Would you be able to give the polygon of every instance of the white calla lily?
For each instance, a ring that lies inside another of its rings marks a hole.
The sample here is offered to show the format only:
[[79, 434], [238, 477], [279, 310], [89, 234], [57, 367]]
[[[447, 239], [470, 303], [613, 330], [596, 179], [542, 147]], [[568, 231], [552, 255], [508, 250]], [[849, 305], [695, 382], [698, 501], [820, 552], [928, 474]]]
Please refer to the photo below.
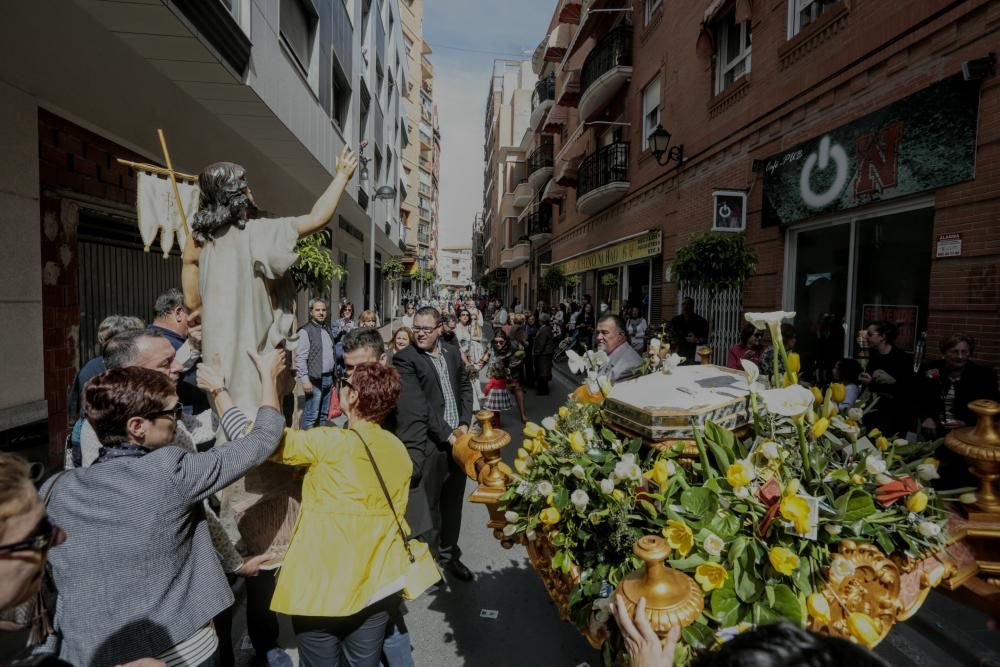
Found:
[[760, 370], [757, 364], [747, 359], [741, 359], [740, 362], [743, 368], [745, 376], [749, 389], [753, 391], [754, 385], [760, 377]]
[[774, 312], [756, 313], [749, 312], [745, 314], [745, 319], [759, 329], [772, 326], [778, 326], [784, 321], [793, 319], [796, 314], [794, 311], [789, 312], [783, 311], [772, 311]]
[[574, 374], [578, 374], [586, 370], [587, 364], [583, 357], [571, 349], [566, 351], [569, 370]]
[[813, 393], [800, 385], [796, 384], [784, 388], [764, 390], [759, 394], [763, 400], [767, 411], [773, 414], [789, 417], [798, 417], [808, 412], [815, 400]]

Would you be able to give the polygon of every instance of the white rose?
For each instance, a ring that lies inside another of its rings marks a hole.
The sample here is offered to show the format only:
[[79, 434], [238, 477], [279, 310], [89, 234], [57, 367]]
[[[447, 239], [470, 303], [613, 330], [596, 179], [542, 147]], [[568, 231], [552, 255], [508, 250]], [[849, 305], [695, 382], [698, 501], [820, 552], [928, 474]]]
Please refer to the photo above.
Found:
[[886, 474], [878, 474], [874, 476], [878, 484], [886, 484], [894, 481], [892, 477]]
[[852, 576], [855, 572], [855, 565], [849, 560], [840, 556], [835, 556], [832, 561], [830, 567], [830, 574], [831, 580], [835, 583], [842, 581], [845, 578]]
[[637, 464], [633, 463], [634, 464], [629, 465], [626, 471], [626, 478], [632, 481], [640, 481], [642, 477], [642, 473], [641, 469]]
[[572, 492], [570, 499], [573, 504], [579, 511], [583, 511], [589, 502], [589, 495], [584, 491], [579, 489]]
[[734, 495], [738, 498], [744, 499], [750, 496], [748, 486], [740, 486], [733, 490]]
[[521, 481], [515, 489], [515, 493], [518, 495], [525, 496], [529, 494], [533, 488], [531, 484], [526, 482]]
[[543, 496], [543, 497], [547, 497], [552, 494], [554, 490], [552, 484], [547, 481], [542, 481], [537, 484], [536, 488], [537, 492]]
[[977, 495], [973, 492], [969, 492], [959, 495], [959, 501], [964, 504], [973, 504], [977, 502]]
[[838, 524], [827, 524], [823, 527], [829, 534], [834, 536], [839, 535], [842, 531], [842, 526]]
[[516, 512], [507, 510], [504, 515], [505, 521], [508, 523], [515, 523], [519, 520], [519, 516]]
[[725, 544], [721, 537], [710, 532], [704, 539], [703, 547], [706, 552], [713, 556], [719, 556], [724, 548]]
[[928, 521], [924, 521], [918, 524], [917, 529], [920, 534], [925, 537], [930, 538], [938, 536], [941, 532], [941, 527], [936, 523]]
[[621, 462], [630, 465], [635, 463], [635, 455], [631, 453], [626, 453], [628, 454], [623, 454], [621, 458]]
[[769, 460], [776, 460], [780, 455], [778, 444], [772, 441], [768, 441], [762, 444], [761, 450], [764, 456]]
[[917, 477], [922, 480], [927, 481], [939, 478], [938, 467], [933, 464], [924, 463], [918, 465], [916, 468]]
[[571, 470], [571, 474], [578, 479], [583, 479], [585, 476], [585, 472], [582, 466], [576, 463]]
[[868, 455], [865, 460], [866, 469], [869, 474], [873, 476], [883, 474], [888, 470], [885, 461], [880, 456], [874, 455]]
[[604, 494], [609, 495], [614, 491], [615, 485], [614, 481], [611, 479], [605, 479], [600, 481], [600, 486], [601, 490]]
[[904, 446], [908, 445], [909, 443], [906, 439], [902, 438], [897, 438], [893, 440], [892, 444], [897, 447]]
[[504, 525], [502, 532], [505, 537], [511, 537], [517, 531], [517, 526], [512, 524]]
[[556, 430], [556, 422], [554, 418], [550, 416], [542, 420], [541, 425], [547, 430]]
[[864, 413], [861, 408], [849, 408], [847, 412], [847, 417], [852, 420], [859, 422], [863, 419]]

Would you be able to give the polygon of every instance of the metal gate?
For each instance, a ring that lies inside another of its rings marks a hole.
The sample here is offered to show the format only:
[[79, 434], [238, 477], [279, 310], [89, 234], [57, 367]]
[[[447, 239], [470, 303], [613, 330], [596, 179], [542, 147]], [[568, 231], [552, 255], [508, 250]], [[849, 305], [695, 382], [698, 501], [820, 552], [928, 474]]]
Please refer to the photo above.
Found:
[[79, 348], [81, 364], [99, 352], [96, 348], [96, 335], [99, 324], [107, 315], [118, 314], [139, 316], [147, 323], [152, 322], [154, 302], [158, 295], [172, 287], [180, 288], [181, 257], [176, 247], [169, 258], [164, 259], [157, 242], [148, 253], [144, 251], [136, 223], [80, 210], [78, 231], [79, 244], [78, 281], [80, 315]]
[[708, 344], [713, 350], [711, 360], [716, 365], [725, 366], [729, 348], [738, 342], [743, 322], [741, 318], [742, 310], [742, 289], [738, 288], [716, 292], [712, 298], [706, 288], [689, 289], [680, 284], [680, 294], [694, 298], [697, 313], [709, 321], [709, 337]]

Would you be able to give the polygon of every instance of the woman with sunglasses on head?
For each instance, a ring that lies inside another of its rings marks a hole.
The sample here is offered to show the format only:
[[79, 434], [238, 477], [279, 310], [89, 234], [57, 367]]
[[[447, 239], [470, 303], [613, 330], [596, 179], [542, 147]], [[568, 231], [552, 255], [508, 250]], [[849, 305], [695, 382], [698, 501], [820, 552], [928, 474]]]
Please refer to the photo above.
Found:
[[278, 387], [288, 388], [290, 360], [287, 351], [278, 348], [261, 356], [251, 354], [262, 380], [262, 399], [250, 434], [200, 454], [171, 446], [181, 410], [172, 381], [162, 373], [139, 367], [113, 369], [96, 377], [85, 386], [85, 414], [103, 444], [98, 461], [91, 467], [72, 470], [42, 485], [42, 495], [49, 494], [48, 512], [54, 522], [65, 527], [71, 538], [49, 553], [58, 596], [54, 625], [59, 642], [59, 657], [75, 665], [116, 665], [150, 654], [170, 664], [216, 666], [219, 642], [211, 620], [233, 604], [234, 598], [210, 537], [202, 502], [262, 463], [276, 450], [284, 425]]
[[378, 667], [390, 615], [396, 612], [410, 562], [400, 533], [408, 499], [413, 464], [403, 443], [380, 425], [396, 408], [401, 384], [396, 368], [371, 362], [358, 364], [349, 378], [340, 378], [340, 402], [351, 428], [320, 427], [309, 430], [286, 430], [274, 462], [305, 467], [301, 511], [280, 573], [271, 609], [291, 616], [297, 639], [300, 663], [306, 667], [336, 665], [355, 667]]

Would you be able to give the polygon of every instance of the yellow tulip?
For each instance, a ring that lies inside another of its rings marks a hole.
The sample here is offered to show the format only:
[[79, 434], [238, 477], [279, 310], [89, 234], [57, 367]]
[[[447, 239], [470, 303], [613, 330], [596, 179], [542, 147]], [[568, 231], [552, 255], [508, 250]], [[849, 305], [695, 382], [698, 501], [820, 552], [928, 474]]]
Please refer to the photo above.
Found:
[[728, 578], [728, 574], [724, 567], [716, 563], [706, 562], [697, 567], [695, 573], [695, 579], [706, 593], [722, 587]]
[[801, 370], [801, 363], [799, 354], [793, 352], [787, 354], [787, 365], [788, 371], [798, 374]]
[[614, 500], [621, 502], [626, 498], [624, 492], [619, 489], [614, 489], [611, 495]]
[[569, 440], [571, 448], [574, 452], [581, 454], [586, 451], [587, 445], [584, 435], [579, 431], [575, 431], [569, 435]]
[[844, 402], [846, 398], [846, 386], [842, 383], [832, 383], [830, 386], [832, 400], [837, 404]]
[[728, 466], [726, 474], [726, 478], [730, 485], [734, 488], [745, 486], [753, 480], [755, 476], [755, 471], [752, 465], [744, 461], [738, 461]]
[[530, 465], [526, 459], [519, 458], [514, 461], [514, 466], [516, 471], [521, 475], [527, 475], [530, 469]]
[[812, 425], [809, 432], [812, 439], [818, 439], [828, 430], [831, 421], [825, 417], [821, 417]]
[[883, 436], [876, 437], [875, 443], [878, 448], [883, 451], [887, 450], [891, 446], [887, 438]]
[[565, 406], [561, 406], [558, 411], [558, 413], [559, 417], [564, 419], [568, 417], [570, 413], [569, 409]]
[[691, 550], [694, 544], [694, 538], [693, 533], [690, 527], [682, 521], [674, 520], [668, 520], [667, 525], [662, 531], [664, 537], [671, 548], [677, 550], [682, 557], [687, 555]]
[[526, 437], [531, 438], [539, 437], [545, 435], [545, 429], [536, 423], [530, 421], [525, 424], [522, 432]]
[[882, 435], [881, 431], [877, 428], [873, 428], [868, 432], [867, 436], [871, 439], [879, 437]]
[[660, 486], [664, 486], [669, 480], [669, 465], [667, 461], [661, 459], [656, 462], [651, 470], [644, 475]]
[[784, 547], [776, 546], [769, 551], [769, 561], [776, 571], [783, 575], [790, 576], [799, 566], [799, 558], [795, 553]]
[[539, 512], [539, 518], [541, 522], [547, 525], [553, 525], [559, 522], [561, 518], [559, 511], [554, 507], [548, 507]]
[[526, 448], [528, 441], [525, 442], [525, 447], [519, 449], [517, 453], [517, 459], [528, 459], [530, 455], [530, 451]]
[[851, 482], [856, 485], [862, 485], [864, 482], [864, 478], [859, 474], [855, 474], [851, 476]]
[[797, 479], [792, 479], [787, 483], [783, 493], [783, 496], [787, 497], [792, 496], [796, 496], [800, 488], [800, 481]]
[[809, 615], [824, 624], [829, 624], [831, 620], [831, 609], [828, 601], [821, 593], [813, 593], [807, 597], [807, 608]]
[[866, 614], [859, 612], [852, 612], [847, 619], [848, 628], [852, 636], [869, 649], [873, 647], [878, 643], [881, 636], [881, 626], [877, 620]]
[[919, 491], [907, 497], [906, 506], [910, 512], [919, 513], [924, 511], [928, 504], [928, 496], [923, 491]]
[[829, 417], [837, 416], [839, 413], [839, 408], [835, 405], [831, 404], [829, 412]]
[[817, 404], [822, 403], [824, 399], [823, 400], [823, 395], [819, 388], [814, 386], [810, 388], [810, 390], [814, 397]]
[[784, 519], [792, 522], [797, 533], [804, 535], [810, 532], [811, 528], [810, 517], [810, 507], [806, 499], [800, 496], [786, 496], [780, 501], [779, 510]]
[[792, 386], [798, 384], [798, 373], [790, 371], [786, 371], [784, 375], [784, 386], [787, 387]]

